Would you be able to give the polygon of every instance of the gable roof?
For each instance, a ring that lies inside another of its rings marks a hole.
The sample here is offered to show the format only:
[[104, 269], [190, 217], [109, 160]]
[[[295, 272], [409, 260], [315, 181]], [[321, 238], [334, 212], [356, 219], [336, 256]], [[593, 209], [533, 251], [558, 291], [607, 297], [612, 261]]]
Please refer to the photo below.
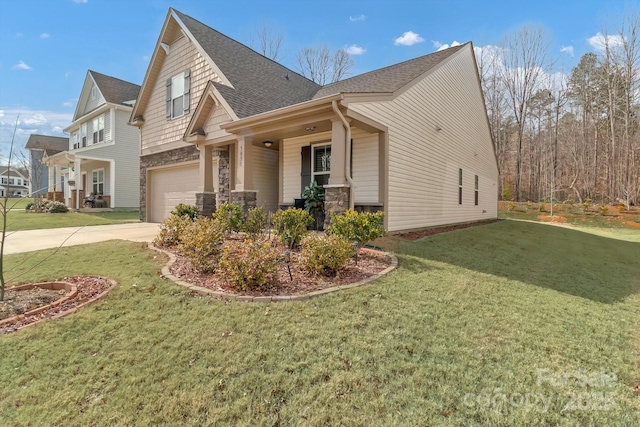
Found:
[[324, 86], [315, 94], [314, 99], [339, 93], [392, 93], [401, 88], [437, 65], [470, 43], [467, 43], [392, 65], [365, 73], [333, 83]]
[[172, 8], [177, 17], [191, 34], [195, 40], [230, 82], [232, 87], [221, 83], [213, 82], [217, 88], [239, 118], [242, 118], [306, 101], [311, 99], [321, 86], [297, 73], [194, 19]]
[[64, 137], [48, 136], [47, 135], [31, 134], [26, 144], [25, 149], [38, 149], [47, 151], [47, 153], [55, 153], [68, 150], [69, 146], [69, 139]]
[[[26, 179], [27, 175], [27, 173], [24, 169], [20, 168], [11, 167], [10, 173], [7, 175], [10, 177], [17, 177]], [[0, 166], [0, 175], [4, 175], [7, 174], [9, 168], [6, 166]]]
[[135, 101], [137, 98], [140, 90], [140, 86], [120, 79], [102, 74], [95, 71], [89, 70], [88, 72], [107, 102], [115, 104], [123, 104], [126, 102]]

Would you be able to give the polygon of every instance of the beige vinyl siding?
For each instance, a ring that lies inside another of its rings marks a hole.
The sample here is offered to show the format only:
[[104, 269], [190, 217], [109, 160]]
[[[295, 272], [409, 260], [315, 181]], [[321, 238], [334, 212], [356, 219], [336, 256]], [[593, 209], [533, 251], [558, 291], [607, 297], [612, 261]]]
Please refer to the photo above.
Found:
[[254, 186], [257, 191], [257, 206], [261, 206], [267, 212], [275, 212], [278, 207], [278, 151], [261, 147], [253, 147], [254, 160], [253, 169], [253, 180]]
[[352, 153], [353, 157], [352, 176], [355, 194], [354, 199], [356, 204], [363, 203], [378, 203], [379, 195], [378, 190], [379, 186], [378, 145], [378, 135], [370, 135], [363, 137], [357, 137], [353, 138], [353, 142]]
[[293, 204], [295, 198], [300, 198], [302, 190], [301, 185], [301, 148], [308, 145], [322, 142], [326, 143], [331, 141], [331, 132], [325, 132], [312, 135], [308, 135], [301, 137], [291, 138], [281, 141], [280, 149], [283, 150], [282, 159], [282, 198], [279, 202], [283, 204]]
[[[187, 37], [183, 36], [170, 45], [170, 53], [165, 59], [160, 72], [156, 79], [146, 108], [144, 112], [145, 123], [142, 127], [141, 154], [146, 155], [161, 151], [183, 147], [190, 145], [182, 141], [183, 135], [208, 81], [214, 77], [214, 73], [194, 45]], [[190, 112], [177, 118], [167, 119], [165, 114], [166, 80], [183, 72], [190, 68], [191, 83], [190, 92]]]
[[[106, 102], [100, 91], [96, 87], [97, 94], [96, 98], [92, 100], [91, 94], [96, 84], [92, 84], [88, 92], [87, 97], [87, 101], [84, 110], [81, 115], [87, 114]], [[91, 81], [93, 80], [89, 78]]]
[[[349, 104], [351, 108], [389, 127], [388, 230], [394, 231], [493, 218], [497, 217], [497, 188], [498, 172], [483, 103], [471, 54], [468, 46], [391, 101]], [[480, 198], [478, 207], [473, 204], [474, 175], [480, 175]], [[458, 168], [463, 168], [463, 205], [458, 205]]]
[[207, 139], [213, 139], [225, 136], [229, 133], [220, 128], [220, 125], [226, 123], [233, 121], [230, 116], [222, 106], [216, 106], [209, 116], [206, 121], [205, 132], [207, 136]]

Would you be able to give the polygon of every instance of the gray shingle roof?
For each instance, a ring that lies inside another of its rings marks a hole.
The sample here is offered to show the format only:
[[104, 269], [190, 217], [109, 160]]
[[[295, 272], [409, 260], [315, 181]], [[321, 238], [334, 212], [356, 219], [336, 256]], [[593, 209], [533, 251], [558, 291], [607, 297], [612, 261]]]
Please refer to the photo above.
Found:
[[45, 135], [31, 134], [26, 144], [25, 149], [40, 149], [45, 150], [49, 153], [56, 153], [68, 150], [69, 146], [69, 139], [64, 137], [47, 136]]
[[140, 90], [140, 86], [126, 81], [89, 70], [100, 91], [107, 102], [115, 104], [122, 104], [129, 101], [135, 101], [137, 98]]
[[379, 69], [333, 83], [323, 87], [315, 94], [314, 99], [339, 93], [392, 93], [409, 83], [465, 46], [467, 44], [463, 44], [396, 64]]
[[321, 86], [278, 63], [260, 54], [248, 47], [228, 37], [190, 17], [174, 10], [176, 14], [193, 35], [200, 45], [232, 84], [233, 88], [218, 83], [214, 84], [239, 118], [242, 118], [310, 100]]

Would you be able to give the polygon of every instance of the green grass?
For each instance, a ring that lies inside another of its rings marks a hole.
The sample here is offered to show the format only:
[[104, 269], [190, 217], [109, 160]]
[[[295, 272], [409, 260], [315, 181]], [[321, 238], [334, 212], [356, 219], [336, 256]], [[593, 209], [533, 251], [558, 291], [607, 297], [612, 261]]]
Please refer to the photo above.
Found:
[[131, 212], [121, 211], [94, 213], [89, 214], [85, 213], [70, 212], [65, 214], [59, 213], [54, 214], [25, 212], [26, 204], [34, 200], [29, 198], [22, 198], [20, 199], [8, 199], [7, 207], [12, 209], [9, 212], [7, 220], [7, 231], [25, 230], [59, 228], [64, 227], [75, 227], [93, 225], [105, 225], [132, 222], [139, 222], [139, 212]]
[[[191, 296], [183, 289], [158, 276], [163, 260], [137, 243], [116, 242], [65, 248], [23, 278], [37, 280], [75, 274], [102, 274], [120, 282], [105, 300], [66, 318], [49, 322], [0, 338], [0, 425], [188, 425], [281, 425], [479, 426], [598, 425], [635, 426], [640, 423], [640, 404], [632, 388], [640, 382], [640, 258], [640, 244], [559, 227], [524, 222], [506, 221], [433, 236], [418, 242], [386, 241], [401, 259], [398, 270], [370, 285], [302, 302], [265, 305], [230, 302]], [[611, 387], [536, 383], [538, 368], [557, 374], [615, 372]], [[469, 396], [514, 397], [528, 394], [554, 398], [547, 410], [541, 402], [534, 406], [470, 405]], [[50, 251], [7, 256], [8, 278], [26, 269]], [[562, 411], [569, 400], [567, 392], [590, 398], [591, 407]], [[604, 392], [610, 393], [616, 409], [602, 410]]]

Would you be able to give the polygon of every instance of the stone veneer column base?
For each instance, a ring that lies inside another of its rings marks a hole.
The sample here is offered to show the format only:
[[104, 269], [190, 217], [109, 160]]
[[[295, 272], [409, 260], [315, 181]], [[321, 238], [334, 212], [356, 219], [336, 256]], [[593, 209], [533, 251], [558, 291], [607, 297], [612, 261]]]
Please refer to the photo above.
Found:
[[202, 193], [196, 193], [196, 206], [199, 212], [200, 216], [210, 217], [216, 209], [216, 192], [204, 192]]
[[325, 200], [324, 204], [325, 214], [325, 230], [331, 223], [331, 216], [334, 214], [338, 215], [343, 213], [349, 208], [349, 200], [350, 188], [345, 185], [331, 186], [333, 185], [324, 185], [325, 193]]
[[233, 190], [235, 191], [231, 191], [231, 202], [239, 204], [242, 208], [244, 214], [246, 214], [249, 209], [257, 206], [257, 191], [248, 190], [244, 191], [237, 191]]

